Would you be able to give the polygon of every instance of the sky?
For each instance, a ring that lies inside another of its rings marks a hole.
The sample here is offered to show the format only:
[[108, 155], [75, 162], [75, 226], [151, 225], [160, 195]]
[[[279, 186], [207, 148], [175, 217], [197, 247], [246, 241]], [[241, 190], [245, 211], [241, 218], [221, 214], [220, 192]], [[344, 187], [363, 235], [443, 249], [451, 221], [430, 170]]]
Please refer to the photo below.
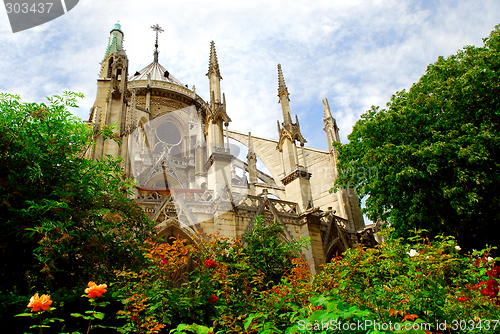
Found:
[[182, 83], [196, 86], [196, 91], [204, 100], [209, 100], [207, 72], [211, 40], [215, 41], [222, 78], [221, 88], [226, 97], [228, 114], [232, 120], [230, 129], [274, 139], [278, 137], [276, 120], [283, 120], [277, 94], [277, 63], [281, 64], [290, 96], [290, 105], [293, 119], [298, 115], [303, 136], [311, 147], [327, 149], [326, 137], [323, 131], [323, 97], [327, 98], [340, 129], [341, 142], [348, 143], [347, 137], [359, 116], [373, 105], [384, 107], [394, 93], [411, 87], [425, 72], [427, 65], [436, 61], [439, 56], [450, 56], [466, 45], [483, 46], [483, 41], [500, 21], [500, 0], [386, 1], [337, 0], [323, 1], [276, 0], [228, 1], [80, 0], [77, 6], [63, 16], [37, 27], [13, 34], [5, 10], [0, 9], [0, 91], [20, 94], [25, 101], [42, 102], [45, 97], [71, 90], [84, 93], [86, 98], [80, 101], [80, 108], [72, 111], [85, 121], [95, 100], [100, 63], [106, 50], [110, 30], [119, 21], [124, 33], [124, 47], [129, 59], [129, 75], [153, 62], [155, 35], [150, 26], [158, 24], [165, 30], [159, 37], [159, 62]]

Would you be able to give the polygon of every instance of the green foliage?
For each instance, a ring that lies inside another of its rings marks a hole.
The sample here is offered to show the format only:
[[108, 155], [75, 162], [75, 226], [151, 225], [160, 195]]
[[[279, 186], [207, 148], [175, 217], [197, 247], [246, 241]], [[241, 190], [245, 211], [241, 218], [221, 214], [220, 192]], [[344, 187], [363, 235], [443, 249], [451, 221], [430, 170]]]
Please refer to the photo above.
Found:
[[[321, 333], [404, 333], [457, 332], [480, 333], [499, 325], [494, 322], [500, 317], [500, 298], [499, 291], [500, 269], [488, 255], [490, 249], [464, 254], [460, 247], [452, 237], [438, 237], [431, 241], [425, 237], [425, 231], [419, 231], [407, 240], [392, 237], [393, 230], [386, 230], [384, 234], [385, 242], [373, 249], [360, 247], [346, 251], [343, 258], [338, 258], [325, 266], [322, 273], [311, 278], [307, 264], [300, 260], [294, 260], [290, 272], [283, 276], [279, 284], [269, 289], [254, 289], [252, 294], [236, 290], [232, 291], [245, 307], [237, 310], [231, 309], [228, 298], [223, 297], [219, 300], [214, 317], [204, 321], [193, 319], [171, 327], [167, 323], [166, 328], [173, 328], [172, 333], [192, 332], [197, 333], [307, 333], [313, 331]], [[221, 280], [221, 271], [210, 269], [212, 280]], [[196, 286], [183, 285], [186, 296]], [[231, 279], [235, 276], [226, 276], [223, 280]]]
[[[293, 243], [280, 239], [284, 229], [276, 223], [266, 226], [262, 218], [258, 217], [253, 225], [253, 230], [245, 235], [246, 243], [239, 240], [232, 240], [218, 236], [210, 236], [196, 235], [189, 241], [181, 239], [172, 239], [167, 242], [152, 241], [147, 244], [145, 256], [150, 264], [139, 271], [116, 271], [120, 291], [116, 295], [122, 299], [125, 308], [118, 315], [128, 321], [119, 331], [123, 333], [138, 332], [142, 330], [148, 333], [155, 333], [166, 327], [181, 332], [190, 331], [203, 333], [211, 327], [217, 327], [224, 333], [252, 331], [262, 327], [268, 330], [280, 326], [285, 328], [287, 324], [279, 317], [280, 311], [289, 311], [293, 299], [302, 297], [308, 293], [301, 290], [302, 284], [310, 279], [309, 264], [290, 257], [299, 255], [300, 247], [307, 242]], [[296, 297], [292, 297], [284, 303], [284, 296], [289, 291], [296, 291]], [[261, 324], [256, 320], [266, 318], [273, 326]], [[260, 313], [249, 321], [247, 317], [251, 311]], [[272, 289], [273, 281], [281, 284]], [[274, 308], [276, 312], [271, 314], [266, 313]], [[301, 279], [285, 279], [293, 276]], [[200, 328], [197, 324], [205, 325]]]
[[[359, 247], [345, 251], [343, 256], [324, 266], [322, 273], [312, 277], [307, 262], [301, 259], [292, 259], [290, 268], [277, 285], [269, 287], [262, 272], [254, 273], [244, 244], [237, 240], [231, 240], [215, 236], [196, 235], [190, 244], [181, 239], [147, 242], [144, 252], [149, 264], [139, 271], [126, 270], [117, 271], [114, 296], [121, 299], [124, 307], [117, 315], [128, 322], [117, 330], [121, 333], [263, 333], [307, 333], [313, 330], [320, 333], [405, 333], [456, 332], [479, 333], [500, 328], [496, 321], [500, 316], [500, 268], [489, 255], [490, 249], [465, 253], [452, 237], [438, 237], [432, 240], [425, 237], [425, 231], [418, 231], [407, 240], [392, 237], [392, 229], [384, 231], [384, 243], [374, 248]], [[104, 318], [104, 314], [95, 310], [96, 306], [107, 306], [106, 302], [97, 303], [90, 298], [93, 310], [71, 315], [88, 320], [80, 326], [91, 329], [90, 322]]]
[[205, 326], [194, 324], [190, 325], [184, 324], [179, 324], [176, 329], [171, 330], [170, 333], [175, 333], [173, 334], [182, 333], [188, 333], [204, 334], [213, 333], [213, 328], [210, 328]]
[[55, 96], [40, 104], [22, 102], [19, 96], [0, 93], [0, 226], [0, 303], [2, 316], [10, 316], [13, 311], [8, 306], [8, 301], [31, 295], [33, 291], [46, 291], [51, 294], [58, 293], [70, 297], [73, 293], [74, 287], [91, 279], [109, 281], [114, 269], [139, 266], [143, 263], [140, 248], [141, 242], [151, 235], [152, 226], [141, 209], [128, 196], [132, 182], [123, 178], [119, 160], [108, 157], [100, 161], [94, 161], [84, 158], [84, 154], [92, 144], [93, 129], [71, 114], [67, 107], [76, 107], [76, 100], [81, 94], [67, 92], [62, 96]]
[[429, 65], [425, 74], [409, 91], [402, 91], [393, 96], [386, 109], [374, 107], [361, 116], [349, 137], [349, 144], [337, 146], [339, 154], [339, 176], [335, 187], [353, 187], [361, 197], [367, 197], [365, 211], [374, 222], [380, 219], [388, 222], [395, 227], [397, 236], [409, 237], [411, 229], [427, 229], [431, 235], [454, 235], [465, 249], [482, 248], [485, 244], [500, 245], [494, 232], [500, 221], [500, 103], [500, 25], [486, 38], [484, 47], [469, 46], [447, 58], [440, 57], [436, 63]]
[[[391, 238], [390, 230], [385, 232], [385, 242], [373, 249], [360, 247], [346, 251], [343, 258], [338, 258], [325, 266], [323, 271], [314, 282], [317, 291], [324, 291], [330, 296], [339, 298], [349, 304], [370, 310], [375, 321], [382, 323], [412, 321], [419, 319], [432, 324], [446, 322], [451, 325], [457, 319], [476, 323], [481, 319], [497, 319], [500, 315], [500, 304], [498, 288], [498, 273], [493, 269], [494, 259], [488, 258], [489, 249], [465, 255], [452, 237], [437, 237], [431, 241], [423, 236], [425, 231], [420, 231], [404, 243], [402, 239]], [[486, 287], [489, 280], [492, 287], [491, 292]], [[481, 333], [480, 329], [468, 333]]]
[[245, 250], [249, 257], [249, 262], [255, 271], [259, 270], [263, 272], [267, 280], [274, 284], [278, 283], [285, 272], [290, 270], [292, 267], [291, 259], [297, 257], [300, 253], [301, 248], [307, 249], [310, 242], [306, 239], [302, 238], [295, 241], [289, 241], [284, 238], [284, 226], [278, 222], [274, 222], [267, 226], [262, 217], [257, 217], [251, 231], [245, 233], [243, 237], [246, 243]]

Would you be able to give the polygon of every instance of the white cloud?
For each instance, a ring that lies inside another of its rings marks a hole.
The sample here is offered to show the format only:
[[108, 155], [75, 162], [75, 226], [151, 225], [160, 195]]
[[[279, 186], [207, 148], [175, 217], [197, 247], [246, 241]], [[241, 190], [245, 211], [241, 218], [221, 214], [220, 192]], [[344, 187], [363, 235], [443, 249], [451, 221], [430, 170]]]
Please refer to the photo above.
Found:
[[21, 94], [25, 100], [42, 101], [45, 95], [60, 94], [64, 90], [83, 91], [87, 97], [77, 115], [85, 119], [96, 95], [96, 80], [110, 31], [116, 21], [120, 20], [125, 37], [124, 45], [130, 62], [130, 75], [152, 62], [154, 35], [149, 26], [158, 22], [166, 31], [160, 35], [160, 62], [183, 83], [196, 86], [198, 94], [208, 99], [208, 81], [205, 75], [207, 70], [210, 41], [215, 40], [223, 79], [222, 88], [225, 93], [233, 129], [271, 138], [277, 138], [276, 120], [282, 118], [277, 96], [277, 64], [281, 63], [290, 94], [292, 114], [299, 117], [304, 136], [312, 147], [327, 148], [322, 128], [323, 109], [321, 99], [327, 97], [341, 130], [341, 137], [344, 143], [358, 117], [372, 105], [384, 106], [396, 91], [409, 87], [425, 72], [426, 66], [440, 55], [448, 56], [468, 44], [481, 45], [481, 41], [494, 27], [500, 7], [499, 1], [392, 1], [254, 1], [250, 2], [220, 1], [108, 1], [83, 0], [69, 13], [42, 26], [15, 34], [10, 33], [7, 15], [0, 10], [0, 44], [2, 55], [0, 62], [0, 90]]

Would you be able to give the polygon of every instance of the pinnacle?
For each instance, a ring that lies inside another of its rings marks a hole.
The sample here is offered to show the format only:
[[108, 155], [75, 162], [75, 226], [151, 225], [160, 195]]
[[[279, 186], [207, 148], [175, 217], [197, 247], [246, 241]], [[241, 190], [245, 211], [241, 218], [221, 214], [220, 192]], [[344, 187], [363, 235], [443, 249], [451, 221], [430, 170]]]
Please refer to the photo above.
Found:
[[332, 117], [330, 107], [327, 98], [323, 98], [324, 113], [325, 119]]
[[281, 64], [278, 64], [278, 77], [279, 85], [280, 89], [282, 87], [286, 87], [284, 78], [281, 67]]
[[288, 99], [289, 94], [286, 86], [283, 74], [281, 67], [281, 64], [278, 64], [278, 95], [279, 97], [284, 96], [286, 96]]
[[220, 77], [220, 71], [217, 56], [216, 52], [215, 45], [214, 41], [211, 41], [211, 46], [209, 63], [209, 67], [207, 75], [209, 75], [212, 73], [214, 73]]
[[253, 143], [252, 139], [251, 132], [249, 132], [248, 137], [248, 153], [253, 153]]

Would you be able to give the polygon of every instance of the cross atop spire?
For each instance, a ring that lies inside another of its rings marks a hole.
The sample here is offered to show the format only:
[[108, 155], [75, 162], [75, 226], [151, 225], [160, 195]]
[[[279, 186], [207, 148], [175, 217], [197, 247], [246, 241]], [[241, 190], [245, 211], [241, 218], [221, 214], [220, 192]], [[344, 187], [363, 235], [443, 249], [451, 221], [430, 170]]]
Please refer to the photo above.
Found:
[[159, 53], [158, 48], [158, 34], [164, 32], [164, 30], [157, 24], [154, 25], [150, 27], [156, 32], [156, 38], [154, 56], [154, 62], [158, 63], [158, 57]]

